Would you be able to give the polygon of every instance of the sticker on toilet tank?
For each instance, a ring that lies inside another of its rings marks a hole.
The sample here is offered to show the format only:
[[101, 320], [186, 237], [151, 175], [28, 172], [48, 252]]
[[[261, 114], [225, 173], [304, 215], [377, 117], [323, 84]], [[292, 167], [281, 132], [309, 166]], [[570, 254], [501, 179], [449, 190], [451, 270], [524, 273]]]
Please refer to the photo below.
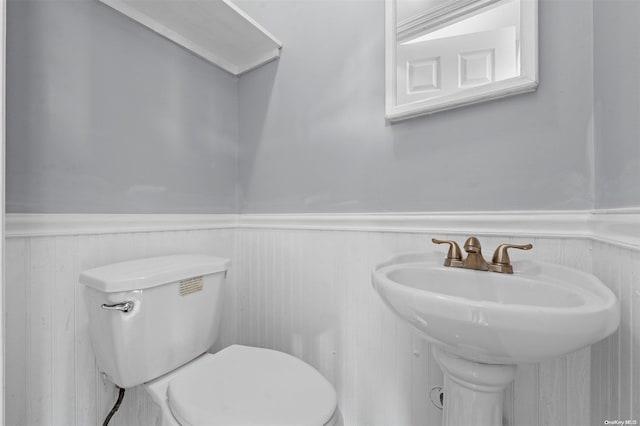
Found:
[[180, 286], [179, 287], [179, 294], [182, 296], [203, 290], [203, 276], [199, 276], [179, 281]]

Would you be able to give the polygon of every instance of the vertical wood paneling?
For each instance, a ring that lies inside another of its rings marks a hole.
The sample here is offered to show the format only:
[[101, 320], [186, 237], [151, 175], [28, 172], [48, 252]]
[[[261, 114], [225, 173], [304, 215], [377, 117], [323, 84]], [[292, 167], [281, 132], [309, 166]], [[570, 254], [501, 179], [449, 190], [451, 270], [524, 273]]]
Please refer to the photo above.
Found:
[[[602, 424], [603, 420], [607, 418], [607, 400], [609, 392], [608, 383], [608, 349], [609, 339], [606, 339], [592, 346], [592, 358], [593, 364], [591, 369], [592, 373], [592, 382], [594, 385], [594, 389], [592, 393], [592, 414], [594, 423]], [[593, 269], [593, 274], [601, 279], [607, 279], [603, 275], [603, 266], [607, 260], [599, 246], [599, 243], [595, 243], [593, 261], [592, 265]]]
[[52, 425], [68, 424], [69, 419], [74, 419], [75, 407], [75, 401], [74, 397], [76, 372], [75, 358], [70, 351], [74, 348], [76, 331], [75, 326], [75, 310], [74, 306], [75, 298], [74, 279], [74, 260], [77, 256], [76, 239], [72, 237], [54, 237], [54, 276], [51, 284], [53, 288], [52, 303], [52, 341], [53, 350], [52, 354], [53, 395]]
[[[270, 347], [292, 353], [310, 363], [329, 378], [339, 391], [341, 409], [347, 425], [398, 425], [441, 424], [441, 412], [429, 402], [429, 388], [442, 384], [442, 375], [426, 343], [415, 335], [384, 306], [370, 284], [370, 273], [375, 263], [398, 251], [433, 250], [426, 235], [365, 232], [276, 231], [240, 229], [243, 255], [242, 291], [249, 304], [242, 323], [249, 328], [241, 330], [247, 344]], [[589, 351], [585, 350], [538, 366], [521, 366], [516, 382], [507, 394], [505, 402], [505, 425], [581, 424], [589, 421]], [[550, 261], [562, 261], [580, 269], [589, 270], [591, 261], [588, 242], [562, 242], [547, 238], [534, 239], [537, 250], [516, 255]], [[503, 237], [482, 239], [490, 247], [507, 240]], [[329, 351], [327, 336], [336, 339], [334, 351]], [[291, 344], [286, 344], [281, 335], [291, 335]], [[273, 318], [291, 318], [287, 321], [278, 321]], [[572, 410], [587, 411], [576, 415]]]
[[[112, 383], [104, 378], [98, 369], [94, 370], [95, 377], [96, 407], [96, 424], [101, 424], [108, 414], [116, 399], [116, 390]], [[96, 237], [96, 248], [95, 257], [99, 265], [105, 265], [119, 261], [117, 248], [118, 234], [101, 234]], [[137, 234], [131, 236], [131, 246], [136, 247], [146, 253], [145, 246], [146, 241], [140, 245], [141, 236], [147, 234]]]
[[544, 425], [558, 424], [559, 425], [567, 425], [566, 400], [566, 356], [546, 361], [539, 364], [538, 397], [538, 418], [539, 424]]
[[52, 338], [53, 324], [52, 317], [53, 305], [52, 282], [54, 278], [55, 242], [54, 238], [34, 238], [29, 241], [30, 247], [30, 274], [28, 295], [29, 303], [27, 307], [30, 314], [28, 329], [27, 378], [28, 400], [27, 423], [33, 425], [51, 425], [53, 408], [53, 342]]
[[620, 417], [623, 419], [632, 419], [632, 415], [631, 411], [633, 394], [632, 387], [632, 348], [632, 336], [631, 329], [632, 313], [631, 309], [632, 303], [632, 291], [633, 287], [631, 278], [632, 274], [633, 258], [632, 253], [627, 250], [620, 250], [621, 259], [618, 265], [619, 283], [619, 297], [621, 308], [621, 317], [619, 333], [619, 370], [620, 378], [619, 405]]
[[[235, 232], [231, 230], [213, 230], [76, 236], [62, 237], [13, 238], [7, 240], [6, 298], [6, 333], [8, 343], [6, 347], [6, 425], [11, 426], [31, 425], [78, 426], [101, 425], [117, 396], [115, 386], [100, 375], [91, 346], [83, 288], [78, 282], [78, 276], [83, 270], [113, 262], [164, 254], [197, 252], [229, 257], [234, 255]], [[129, 389], [121, 409], [112, 420], [112, 426], [155, 425], [159, 411], [142, 388]], [[229, 339], [235, 340], [235, 318], [230, 317], [232, 332], [227, 334]]]
[[567, 425], [574, 426], [591, 425], [590, 398], [590, 393], [591, 389], [590, 376], [591, 354], [590, 348], [585, 348], [567, 355], [567, 373], [565, 390], [566, 394], [566, 405], [565, 410], [567, 417]]
[[84, 287], [78, 284], [77, 279], [82, 271], [99, 266], [96, 256], [97, 250], [97, 237], [89, 236], [77, 237], [78, 254], [75, 262], [74, 275], [75, 279], [71, 284], [75, 290], [75, 327], [76, 331], [75, 340], [76, 375], [75, 392], [75, 426], [98, 424], [96, 393], [96, 367], [94, 355], [91, 346], [88, 324], [88, 316], [84, 298]]
[[632, 361], [631, 384], [632, 391], [631, 404], [631, 419], [640, 419], [640, 256], [635, 255], [633, 259], [631, 274], [631, 296], [632, 300], [631, 307], [630, 336], [631, 340], [631, 350], [629, 355]]
[[[228, 276], [219, 348], [234, 342], [277, 349], [294, 354], [313, 365], [335, 385], [346, 426], [392, 425], [397, 426], [440, 425], [442, 412], [429, 402], [429, 389], [442, 384], [442, 373], [431, 355], [431, 347], [387, 309], [371, 287], [370, 274], [374, 264], [395, 252], [422, 250], [441, 251], [429, 244], [430, 235], [421, 234], [336, 231], [232, 229], [205, 231], [182, 231], [64, 237], [14, 238], [7, 240], [6, 373], [7, 425], [99, 425], [116, 398], [115, 386], [100, 377], [91, 347], [82, 287], [76, 282], [80, 271], [114, 261], [181, 252], [200, 252], [232, 258], [232, 266]], [[513, 253], [513, 259], [534, 259], [559, 263], [594, 273], [618, 294], [621, 302], [621, 325], [619, 333], [592, 347], [543, 364], [519, 366], [515, 382], [505, 395], [505, 425], [596, 425], [613, 418], [637, 418], [640, 411], [640, 253], [586, 240], [563, 240], [552, 238], [509, 238], [501, 237], [482, 237], [486, 248], [502, 242], [534, 242], [534, 251]], [[142, 389], [129, 390], [121, 410], [113, 419], [113, 426], [154, 424], [159, 411]]]
[[[620, 408], [620, 373], [619, 369], [620, 351], [620, 336], [623, 328], [619, 328], [610, 338], [609, 348], [610, 376], [609, 411], [611, 418], [617, 419], [621, 419], [619, 410]], [[619, 290], [620, 282], [620, 270], [621, 264], [618, 260], [617, 262], [608, 262], [606, 270], [606, 282], [615, 295], [620, 299], [620, 294]], [[616, 248], [616, 252], [620, 254], [620, 250]]]
[[5, 354], [5, 418], [7, 425], [27, 425], [27, 402], [29, 398], [27, 391], [27, 354], [28, 347], [27, 340], [29, 335], [27, 331], [28, 320], [27, 299], [29, 276], [29, 246], [27, 238], [7, 239], [5, 247], [5, 316], [6, 337]]
[[613, 246], [596, 241], [593, 245], [594, 250], [593, 273], [601, 279], [619, 298], [621, 311], [620, 326], [615, 334], [591, 347], [592, 415], [593, 424], [601, 424], [606, 420], [620, 420], [637, 419], [640, 412], [640, 403], [638, 385], [640, 378], [640, 362], [637, 357], [640, 352], [640, 336], [638, 332], [640, 321], [638, 314], [640, 310], [640, 252]]

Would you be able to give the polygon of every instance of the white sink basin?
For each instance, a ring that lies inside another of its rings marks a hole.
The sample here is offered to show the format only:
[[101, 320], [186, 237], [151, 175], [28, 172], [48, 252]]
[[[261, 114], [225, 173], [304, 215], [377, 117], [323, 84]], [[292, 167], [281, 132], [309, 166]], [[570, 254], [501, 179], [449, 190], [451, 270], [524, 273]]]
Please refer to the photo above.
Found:
[[513, 262], [514, 275], [463, 269], [442, 266], [443, 254], [412, 253], [398, 255], [376, 266], [372, 276], [373, 286], [387, 305], [401, 318], [408, 322], [424, 337], [446, 352], [475, 362], [501, 364], [513, 364], [538, 361], [562, 355], [592, 344], [608, 336], [617, 329], [619, 322], [619, 304], [614, 294], [593, 275], [558, 265], [536, 262]]

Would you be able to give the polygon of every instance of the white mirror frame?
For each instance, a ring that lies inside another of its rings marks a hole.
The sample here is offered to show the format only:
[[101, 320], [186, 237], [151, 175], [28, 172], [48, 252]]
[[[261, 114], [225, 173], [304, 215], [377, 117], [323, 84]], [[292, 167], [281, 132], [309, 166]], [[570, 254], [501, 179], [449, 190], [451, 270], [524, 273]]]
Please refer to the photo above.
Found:
[[385, 0], [385, 118], [391, 122], [403, 120], [418, 116], [518, 94], [535, 91], [538, 85], [538, 0], [521, 0], [521, 48], [520, 55], [521, 65], [520, 76], [478, 87], [466, 89], [448, 96], [409, 103], [397, 106], [396, 72], [397, 68], [396, 61], [397, 34], [396, 13], [396, 0]]

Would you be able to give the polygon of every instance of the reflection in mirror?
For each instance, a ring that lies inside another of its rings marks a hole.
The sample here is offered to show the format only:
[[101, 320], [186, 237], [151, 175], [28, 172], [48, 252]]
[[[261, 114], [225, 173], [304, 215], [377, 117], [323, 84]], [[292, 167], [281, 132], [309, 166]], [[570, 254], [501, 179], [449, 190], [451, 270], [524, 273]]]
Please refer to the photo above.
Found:
[[387, 15], [387, 38], [387, 119], [396, 120], [532, 90], [537, 87], [537, 34], [536, 30], [537, 6], [534, 0], [387, 0]]

